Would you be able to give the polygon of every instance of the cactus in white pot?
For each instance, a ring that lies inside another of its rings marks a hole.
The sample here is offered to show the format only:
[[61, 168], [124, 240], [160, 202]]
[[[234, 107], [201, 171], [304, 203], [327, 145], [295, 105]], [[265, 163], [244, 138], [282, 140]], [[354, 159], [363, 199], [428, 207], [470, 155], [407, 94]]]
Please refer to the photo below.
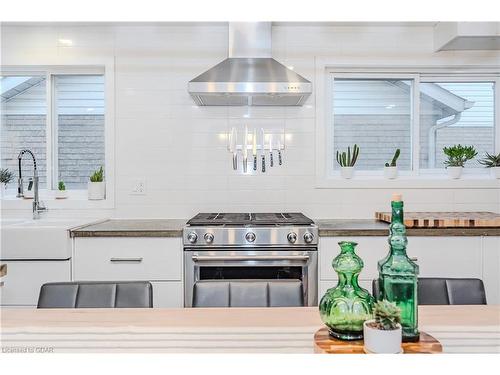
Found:
[[351, 155], [351, 150], [350, 145], [347, 149], [347, 152], [342, 152], [336, 151], [336, 160], [340, 167], [341, 176], [346, 179], [352, 178], [354, 173], [354, 167], [359, 155], [360, 148], [356, 145], [358, 144], [354, 144]]
[[55, 197], [57, 199], [63, 199], [67, 198], [67, 194], [66, 187], [64, 181], [59, 181], [58, 185], [58, 189], [56, 190]]
[[88, 183], [88, 200], [101, 200], [105, 198], [105, 190], [104, 173], [102, 166], [97, 170], [90, 176], [90, 180]]
[[390, 179], [394, 179], [398, 177], [397, 161], [400, 155], [400, 150], [398, 147], [395, 152], [393, 157], [390, 163], [385, 163], [384, 172], [384, 174], [385, 178]]
[[493, 177], [497, 179], [500, 179], [500, 152], [498, 155], [490, 154], [486, 151], [486, 156], [481, 160], [478, 162], [483, 165], [487, 168], [490, 168], [492, 176]]

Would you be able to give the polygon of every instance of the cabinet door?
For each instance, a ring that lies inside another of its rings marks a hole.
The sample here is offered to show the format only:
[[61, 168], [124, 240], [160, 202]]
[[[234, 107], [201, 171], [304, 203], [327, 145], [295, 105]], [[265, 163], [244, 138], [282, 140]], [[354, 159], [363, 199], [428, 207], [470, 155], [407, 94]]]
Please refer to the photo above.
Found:
[[7, 264], [7, 275], [2, 278], [4, 285], [0, 287], [0, 305], [36, 306], [37, 305], [40, 288], [45, 282], [61, 282], [70, 281], [71, 278], [70, 273], [71, 268], [69, 260], [55, 261], [21, 261], [15, 261], [1, 262]]
[[182, 281], [182, 247], [180, 238], [111, 238], [76, 238], [74, 254], [74, 279], [85, 281], [123, 281], [127, 280], [164, 281]]
[[184, 303], [183, 282], [179, 281], [180, 282], [152, 282], [153, 290], [153, 306], [156, 308], [180, 308], [184, 307]]
[[500, 237], [483, 237], [483, 281], [485, 286], [487, 301], [488, 304], [500, 304]]
[[482, 278], [482, 252], [481, 237], [437, 237], [409, 237], [407, 251], [409, 257], [416, 257], [420, 268], [420, 277], [467, 278]]

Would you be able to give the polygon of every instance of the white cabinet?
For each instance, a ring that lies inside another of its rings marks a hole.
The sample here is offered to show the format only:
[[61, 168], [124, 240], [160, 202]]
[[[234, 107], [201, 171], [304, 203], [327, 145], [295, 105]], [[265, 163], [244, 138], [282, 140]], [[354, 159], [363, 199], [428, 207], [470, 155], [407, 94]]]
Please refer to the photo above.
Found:
[[182, 246], [180, 238], [156, 238], [142, 237], [124, 238], [120, 237], [86, 238], [81, 238], [75, 238], [73, 261], [73, 280], [78, 281], [151, 281], [153, 286], [153, 301], [154, 307], [183, 307]]
[[62, 282], [71, 280], [71, 268], [69, 260], [41, 261], [30, 261], [2, 261], [2, 264], [7, 264], [7, 275], [2, 278], [4, 285], [0, 287], [0, 304], [3, 306], [37, 306], [39, 293], [41, 285], [47, 282]]
[[[420, 277], [478, 278], [482, 279], [485, 285], [488, 304], [500, 304], [500, 237], [459, 236], [453, 237], [423, 237], [409, 236], [407, 253], [410, 258], [416, 258], [420, 269]], [[371, 291], [371, 280], [378, 277], [377, 262], [388, 253], [387, 237], [324, 237], [320, 238], [319, 255], [320, 298], [328, 287], [334, 286], [338, 277], [331, 265], [333, 259], [340, 251], [338, 241], [349, 240], [359, 243], [355, 252], [363, 259], [364, 268], [359, 277], [360, 285]]]

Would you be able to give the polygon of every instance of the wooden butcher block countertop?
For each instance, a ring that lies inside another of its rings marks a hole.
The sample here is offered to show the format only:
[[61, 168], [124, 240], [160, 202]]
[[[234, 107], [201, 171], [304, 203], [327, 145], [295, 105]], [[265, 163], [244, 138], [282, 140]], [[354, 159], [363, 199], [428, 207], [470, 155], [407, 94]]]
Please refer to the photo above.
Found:
[[[404, 222], [407, 228], [492, 228], [496, 228], [500, 227], [500, 214], [489, 212], [405, 212], [404, 217]], [[376, 212], [375, 216], [378, 220], [390, 223], [391, 221], [391, 212]]]

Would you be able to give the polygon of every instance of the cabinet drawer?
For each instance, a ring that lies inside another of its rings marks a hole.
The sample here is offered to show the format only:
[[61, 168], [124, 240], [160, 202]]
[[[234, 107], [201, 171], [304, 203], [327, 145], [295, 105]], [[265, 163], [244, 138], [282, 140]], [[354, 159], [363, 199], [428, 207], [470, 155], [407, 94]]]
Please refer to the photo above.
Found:
[[180, 281], [182, 277], [182, 250], [180, 238], [76, 238], [74, 254], [74, 279], [85, 281], [102, 281], [145, 280], [149, 281], [158, 280], [165, 280]]
[[0, 287], [0, 305], [17, 305], [36, 306], [37, 304], [41, 285], [47, 282], [59, 282], [70, 281], [70, 275], [71, 267], [69, 259], [60, 261], [16, 261], [0, 262], [7, 265], [7, 275], [1, 278], [4, 285]]

